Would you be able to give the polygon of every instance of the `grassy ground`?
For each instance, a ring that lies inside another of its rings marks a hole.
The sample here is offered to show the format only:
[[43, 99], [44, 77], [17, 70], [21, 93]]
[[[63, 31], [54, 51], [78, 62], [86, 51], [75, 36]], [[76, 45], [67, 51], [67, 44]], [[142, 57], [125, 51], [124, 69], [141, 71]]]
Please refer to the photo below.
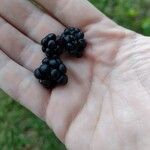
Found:
[[[54, 135], [52, 131], [41, 121], [39, 119], [29, 112], [24, 108], [18, 104], [17, 105], [14, 101], [1, 91], [0, 92], [0, 150], [65, 150], [65, 148], [60, 142]], [[150, 35], [150, 11], [148, 7], [149, 0], [91, 0], [91, 2], [108, 16], [113, 19], [121, 25], [146, 35]]]

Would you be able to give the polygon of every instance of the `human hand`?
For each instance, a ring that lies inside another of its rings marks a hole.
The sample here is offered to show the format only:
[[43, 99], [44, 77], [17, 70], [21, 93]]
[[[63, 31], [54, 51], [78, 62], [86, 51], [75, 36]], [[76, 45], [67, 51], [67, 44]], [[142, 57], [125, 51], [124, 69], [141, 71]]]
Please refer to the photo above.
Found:
[[[36, 0], [36, 2], [46, 9], [49, 14], [39, 8], [28, 1], [24, 0], [1, 0], [0, 11], [0, 34], [0, 88], [3, 90], [47, 123], [54, 131], [61, 141], [65, 144], [68, 149], [75, 150], [113, 150], [128, 149], [135, 150], [140, 149], [145, 150], [149, 150], [150, 146], [150, 131], [149, 133], [150, 123], [149, 119], [150, 111], [150, 98], [149, 94], [150, 88], [150, 77], [149, 79], [150, 67], [149, 61], [150, 53], [150, 38], [138, 34], [129, 30], [123, 28], [113, 22], [97, 10], [86, 0], [54, 0]], [[81, 28], [85, 33], [88, 44], [83, 58], [79, 59], [75, 59], [64, 56], [63, 59], [68, 68], [69, 83], [65, 86], [56, 88], [52, 91], [45, 90], [33, 76], [33, 71], [40, 63], [44, 56], [41, 51], [40, 40], [47, 34], [52, 32], [58, 34], [64, 30], [65, 26], [73, 26]]]

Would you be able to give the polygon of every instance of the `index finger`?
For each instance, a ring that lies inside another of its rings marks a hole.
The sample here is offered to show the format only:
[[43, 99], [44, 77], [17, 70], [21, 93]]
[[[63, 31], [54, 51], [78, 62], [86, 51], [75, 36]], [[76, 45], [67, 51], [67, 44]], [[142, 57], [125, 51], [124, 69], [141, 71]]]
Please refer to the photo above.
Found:
[[89, 2], [86, 0], [34, 0], [37, 2], [41, 5], [46, 9], [47, 9], [49, 13], [50, 13], [66, 26], [72, 26], [79, 27], [81, 28], [86, 26], [87, 25], [98, 22], [99, 21], [104, 17], [104, 14], [103, 14], [98, 10]]

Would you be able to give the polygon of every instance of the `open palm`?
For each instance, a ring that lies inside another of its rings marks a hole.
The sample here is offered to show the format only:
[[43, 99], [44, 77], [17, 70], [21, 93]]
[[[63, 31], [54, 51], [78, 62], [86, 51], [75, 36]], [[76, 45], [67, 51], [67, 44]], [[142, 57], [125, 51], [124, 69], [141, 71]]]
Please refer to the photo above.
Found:
[[[61, 141], [63, 141], [67, 148], [73, 150], [131, 150], [148, 150], [150, 147], [150, 80], [149, 76], [150, 70], [150, 39], [121, 27], [113, 22], [97, 10], [86, 0], [35, 0], [42, 7], [38, 7], [26, 0], [0, 0], [1, 3], [0, 8], [0, 35], [0, 88], [3, 90], [46, 122], [54, 131]], [[70, 58], [67, 55], [62, 58], [68, 69], [69, 83], [65, 86], [56, 88], [52, 91], [45, 90], [33, 76], [33, 71], [40, 63], [44, 55], [41, 50], [40, 41], [46, 34], [51, 33], [60, 34], [66, 26], [73, 26], [81, 28], [85, 33], [88, 44], [84, 57], [80, 59]]]

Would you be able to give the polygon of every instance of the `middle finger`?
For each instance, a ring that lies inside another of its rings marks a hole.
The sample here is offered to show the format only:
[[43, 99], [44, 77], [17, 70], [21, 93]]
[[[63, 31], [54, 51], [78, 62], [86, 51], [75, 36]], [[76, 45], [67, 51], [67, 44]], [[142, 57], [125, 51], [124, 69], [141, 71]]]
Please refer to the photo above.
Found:
[[59, 22], [37, 7], [33, 4], [27, 0], [0, 0], [1, 4], [0, 5], [0, 15], [4, 18], [10, 23], [22, 32], [28, 36], [32, 39], [37, 42], [41, 42], [40, 41], [45, 35], [49, 33], [53, 33], [57, 34], [62, 32], [64, 28], [64, 26]]

